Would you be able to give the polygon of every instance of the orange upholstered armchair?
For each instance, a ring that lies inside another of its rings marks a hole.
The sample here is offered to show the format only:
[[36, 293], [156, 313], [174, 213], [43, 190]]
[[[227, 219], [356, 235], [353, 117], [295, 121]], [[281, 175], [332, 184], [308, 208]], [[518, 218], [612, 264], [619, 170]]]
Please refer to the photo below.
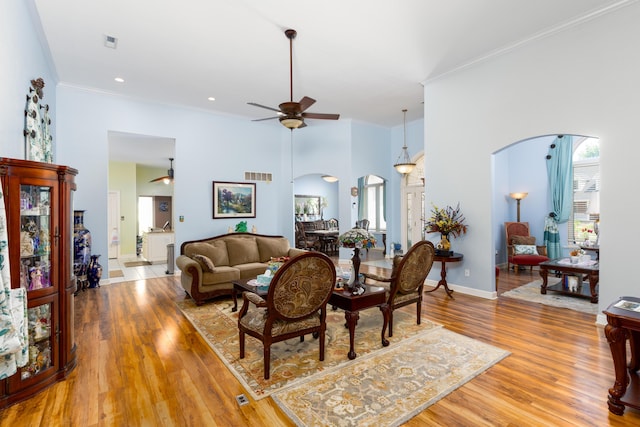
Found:
[[507, 245], [508, 267], [509, 270], [513, 264], [516, 271], [522, 266], [529, 266], [531, 271], [533, 266], [537, 266], [542, 262], [549, 260], [546, 250], [546, 246], [537, 246], [535, 236], [530, 236], [529, 227], [528, 222], [505, 222], [506, 241]]

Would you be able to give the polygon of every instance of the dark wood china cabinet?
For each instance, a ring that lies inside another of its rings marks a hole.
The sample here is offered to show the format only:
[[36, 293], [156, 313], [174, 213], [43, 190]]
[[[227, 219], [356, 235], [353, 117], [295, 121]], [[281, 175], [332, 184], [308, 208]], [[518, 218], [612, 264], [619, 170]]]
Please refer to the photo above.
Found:
[[74, 293], [76, 289], [76, 280], [73, 273], [73, 195], [77, 170], [69, 167], [39, 162], [5, 158], [0, 158], [0, 175], [5, 200], [11, 281], [11, 288], [27, 288], [27, 322], [29, 338], [29, 361], [16, 374], [0, 381], [0, 409], [31, 396], [46, 387], [66, 377], [76, 365], [76, 349], [74, 333]]

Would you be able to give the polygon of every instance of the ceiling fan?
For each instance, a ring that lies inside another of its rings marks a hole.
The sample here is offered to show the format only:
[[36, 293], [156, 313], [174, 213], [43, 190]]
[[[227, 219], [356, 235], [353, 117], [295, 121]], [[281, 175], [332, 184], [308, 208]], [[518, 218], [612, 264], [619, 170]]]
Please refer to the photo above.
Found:
[[306, 126], [304, 119], [308, 118], [310, 119], [339, 120], [339, 114], [329, 114], [306, 112], [307, 109], [316, 102], [314, 99], [305, 96], [298, 102], [293, 102], [293, 83], [292, 60], [292, 43], [297, 34], [296, 30], [288, 29], [284, 32], [290, 43], [290, 101], [281, 103], [278, 108], [274, 108], [251, 102], [247, 104], [277, 112], [278, 116], [261, 119], [257, 119], [252, 121], [261, 121], [265, 120], [278, 119], [282, 125], [290, 129], [302, 128]]
[[159, 177], [150, 181], [151, 182], [156, 182], [161, 181], [165, 184], [173, 183], [174, 179], [174, 170], [172, 166], [172, 161], [174, 160], [173, 158], [169, 158], [170, 162], [170, 167], [167, 172], [167, 176], [165, 176]]

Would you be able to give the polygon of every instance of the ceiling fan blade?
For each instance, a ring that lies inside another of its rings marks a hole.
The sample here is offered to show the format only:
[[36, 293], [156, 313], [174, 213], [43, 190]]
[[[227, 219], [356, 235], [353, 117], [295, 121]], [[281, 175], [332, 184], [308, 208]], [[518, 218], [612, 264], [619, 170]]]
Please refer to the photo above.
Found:
[[173, 178], [169, 176], [164, 176], [162, 177], [161, 177], [154, 179], [148, 182], [151, 182], [149, 183], [155, 182], [162, 181], [166, 179], [170, 180]]
[[281, 112], [281, 110], [279, 109], [274, 108], [251, 102], [248, 102], [248, 104], [254, 106], [266, 109], [277, 112]]
[[335, 114], [313, 113], [309, 112], [307, 113], [303, 113], [302, 116], [304, 118], [316, 119], [333, 120], [338, 120], [340, 116], [339, 114]]
[[300, 107], [300, 112], [303, 112], [316, 102], [316, 100], [306, 96], [302, 98], [299, 103]]
[[262, 121], [271, 120], [279, 118], [279, 116], [273, 116], [275, 117], [271, 117], [259, 119], [254, 119], [251, 121]]

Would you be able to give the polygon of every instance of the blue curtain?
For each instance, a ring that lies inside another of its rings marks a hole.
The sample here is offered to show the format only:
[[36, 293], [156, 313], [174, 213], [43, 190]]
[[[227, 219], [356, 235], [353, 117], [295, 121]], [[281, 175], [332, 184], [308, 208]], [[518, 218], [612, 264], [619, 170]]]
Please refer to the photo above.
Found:
[[557, 223], [555, 219], [551, 214], [545, 219], [544, 236], [544, 243], [547, 249], [547, 256], [551, 259], [561, 258], [561, 253], [560, 240], [559, 236]]
[[559, 135], [553, 142], [550, 147], [547, 157], [547, 171], [553, 211], [555, 215], [555, 220], [559, 223], [565, 223], [569, 218], [573, 200], [573, 164], [572, 160], [573, 146], [573, 140], [572, 136], [565, 136]]
[[365, 201], [365, 179], [366, 179], [363, 175], [363, 177], [358, 178], [358, 220], [364, 219]]
[[383, 201], [382, 199], [383, 207], [382, 205], [383, 211], [383, 218], [386, 223], [386, 210], [387, 202], [386, 204], [387, 196], [387, 192], [386, 187], [387, 181], [385, 178], [383, 184], [382, 190], [383, 188]]

